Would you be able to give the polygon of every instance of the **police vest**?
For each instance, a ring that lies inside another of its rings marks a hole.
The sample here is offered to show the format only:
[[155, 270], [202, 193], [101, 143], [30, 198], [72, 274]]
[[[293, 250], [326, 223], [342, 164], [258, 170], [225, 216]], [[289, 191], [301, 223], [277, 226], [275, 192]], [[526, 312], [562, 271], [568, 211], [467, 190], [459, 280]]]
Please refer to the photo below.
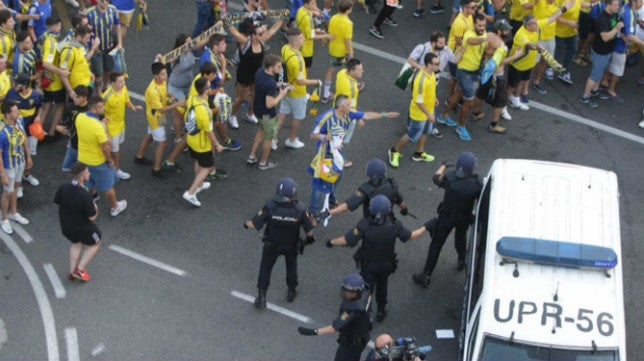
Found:
[[[399, 193], [396, 182], [391, 178], [385, 178], [387, 179], [370, 180], [362, 184], [359, 189], [365, 196], [363, 203], [363, 214], [366, 219], [370, 216], [369, 208], [370, 200], [377, 195], [383, 195], [387, 197], [392, 204], [399, 204], [402, 202], [402, 198]], [[393, 210], [391, 214], [393, 217]]]
[[268, 214], [268, 219], [265, 232], [266, 242], [274, 244], [282, 248], [286, 248], [295, 247], [299, 239], [299, 233], [302, 222], [306, 214], [304, 204], [298, 201], [278, 202], [274, 200], [269, 200], [265, 207]]
[[361, 248], [358, 252], [361, 261], [366, 265], [386, 264], [388, 266], [393, 266], [396, 258], [395, 249], [395, 244], [398, 233], [396, 224], [388, 219], [384, 223], [378, 224], [372, 221], [363, 220], [359, 225], [364, 233], [362, 241]]
[[440, 213], [444, 213], [458, 217], [470, 217], [475, 201], [479, 196], [482, 188], [482, 184], [477, 174], [472, 174], [464, 178], [460, 178], [456, 176], [454, 171], [445, 174], [446, 180], [444, 185], [445, 193], [442, 205], [442, 209]]

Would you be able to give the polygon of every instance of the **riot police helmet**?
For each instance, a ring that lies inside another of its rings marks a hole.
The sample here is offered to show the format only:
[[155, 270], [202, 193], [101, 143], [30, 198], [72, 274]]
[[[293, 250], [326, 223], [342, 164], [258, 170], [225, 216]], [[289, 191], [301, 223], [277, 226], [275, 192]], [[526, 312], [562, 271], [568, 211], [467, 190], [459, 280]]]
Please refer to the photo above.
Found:
[[384, 179], [386, 176], [386, 172], [387, 168], [384, 161], [378, 158], [370, 160], [367, 164], [366, 169], [367, 177], [370, 179]]
[[363, 278], [360, 274], [356, 273], [352, 273], [347, 276], [343, 279], [342, 285], [342, 289], [345, 291], [362, 292], [365, 288], [365, 282]]
[[370, 212], [375, 221], [381, 224], [388, 215], [391, 211], [392, 206], [390, 200], [386, 196], [382, 195], [378, 195], [370, 200], [369, 209]]
[[475, 167], [477, 160], [476, 156], [470, 152], [464, 152], [459, 155], [456, 165], [456, 175], [461, 178], [469, 176], [473, 171]]
[[286, 177], [281, 179], [278, 183], [276, 187], [276, 192], [275, 192], [277, 196], [281, 196], [288, 199], [294, 199], [297, 194], [297, 184], [291, 177]]

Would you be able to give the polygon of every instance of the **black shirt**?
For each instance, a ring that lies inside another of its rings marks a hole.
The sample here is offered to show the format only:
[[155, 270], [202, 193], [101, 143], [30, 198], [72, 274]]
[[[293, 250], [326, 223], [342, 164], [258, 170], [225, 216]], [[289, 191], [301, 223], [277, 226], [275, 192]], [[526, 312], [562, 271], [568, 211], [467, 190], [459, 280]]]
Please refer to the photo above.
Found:
[[81, 186], [76, 184], [63, 184], [57, 191], [53, 202], [59, 206], [59, 216], [61, 227], [63, 234], [72, 233], [75, 231], [87, 229], [93, 222], [88, 219], [96, 214], [96, 209], [91, 196], [87, 190]]
[[600, 55], [607, 55], [613, 52], [617, 42], [617, 35], [607, 42], [604, 41], [601, 37], [601, 32], [609, 32], [617, 26], [618, 20], [617, 14], [609, 14], [604, 10], [596, 21], [595, 26], [595, 37], [592, 46], [593, 51]]
[[463, 175], [461, 171], [453, 171], [446, 173], [441, 179], [440, 175], [436, 174], [432, 178], [434, 183], [445, 190], [441, 211], [438, 213], [443, 213], [460, 218], [465, 218], [471, 215], [475, 201], [480, 195], [482, 188], [482, 183], [476, 174]]
[[277, 97], [278, 93], [277, 84], [275, 78], [267, 73], [262, 66], [255, 75], [255, 95], [253, 103], [254, 112], [257, 118], [262, 118], [265, 114], [272, 118], [276, 117], [277, 113], [275, 107], [268, 109], [266, 102], [266, 96]]

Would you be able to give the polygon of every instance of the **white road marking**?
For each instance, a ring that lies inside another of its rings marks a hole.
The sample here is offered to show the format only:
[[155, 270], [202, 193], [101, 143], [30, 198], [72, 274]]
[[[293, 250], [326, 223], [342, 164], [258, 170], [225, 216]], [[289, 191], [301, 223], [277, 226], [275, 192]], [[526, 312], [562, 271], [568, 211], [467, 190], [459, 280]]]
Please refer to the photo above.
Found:
[[0, 317], [0, 350], [1, 350], [3, 345], [7, 342], [8, 338], [8, 334], [6, 329], [5, 326], [4, 322]]
[[43, 265], [43, 266], [53, 288], [56, 296], [59, 299], [66, 297], [66, 291], [59, 278], [52, 264], [48, 263]]
[[177, 268], [164, 263], [142, 255], [126, 249], [122, 247], [115, 245], [111, 245], [107, 248], [139, 261], [158, 268], [171, 273], [175, 274], [179, 276], [186, 276], [189, 274], [187, 272]]
[[[313, 321], [309, 317], [296, 313], [287, 309], [268, 302], [267, 303], [267, 309], [268, 309], [305, 323], [310, 323]], [[242, 300], [252, 303], [254, 303], [255, 297], [233, 290], [231, 293], [231, 295]]]
[[453, 338], [455, 337], [452, 329], [438, 329], [434, 332], [436, 332], [436, 338], [440, 339]]
[[48, 361], [59, 361], [59, 353], [58, 342], [52, 308], [42, 283], [35, 270], [26, 256], [10, 236], [0, 231], [0, 237], [15, 256], [28, 278], [34, 292], [36, 298], [43, 323], [46, 339]]
[[78, 343], [77, 330], [73, 327], [69, 328], [65, 328], [65, 338], [67, 350], [67, 361], [80, 361]]
[[12, 227], [16, 232], [25, 242], [29, 244], [30, 243], [34, 240], [24, 228], [20, 225], [15, 222], [12, 222]]
[[95, 357], [104, 352], [105, 350], [105, 346], [102, 342], [98, 344], [91, 350], [91, 355]]

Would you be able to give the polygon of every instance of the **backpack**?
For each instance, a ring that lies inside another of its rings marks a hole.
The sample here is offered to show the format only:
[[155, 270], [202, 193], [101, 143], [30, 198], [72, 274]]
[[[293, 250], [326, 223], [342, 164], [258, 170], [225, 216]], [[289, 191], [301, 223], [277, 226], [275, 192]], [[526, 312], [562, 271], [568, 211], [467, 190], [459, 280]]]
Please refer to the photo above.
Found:
[[[186, 133], [193, 136], [199, 134], [200, 130], [197, 124], [195, 109], [196, 106], [205, 106], [202, 104], [198, 104], [195, 106], [194, 104], [190, 104], [190, 105], [186, 112], [185, 119], [185, 126], [184, 126]], [[207, 110], [210, 111], [210, 109]]]
[[[288, 73], [287, 65], [289, 60], [293, 57], [297, 55], [298, 54], [293, 54], [286, 59], [282, 61], [282, 72], [278, 74], [277, 78], [277, 82], [280, 83], [290, 84], [289, 80]], [[284, 47], [282, 50], [282, 59], [284, 59]], [[301, 68], [302, 64], [300, 64], [300, 70], [301, 72]]]

